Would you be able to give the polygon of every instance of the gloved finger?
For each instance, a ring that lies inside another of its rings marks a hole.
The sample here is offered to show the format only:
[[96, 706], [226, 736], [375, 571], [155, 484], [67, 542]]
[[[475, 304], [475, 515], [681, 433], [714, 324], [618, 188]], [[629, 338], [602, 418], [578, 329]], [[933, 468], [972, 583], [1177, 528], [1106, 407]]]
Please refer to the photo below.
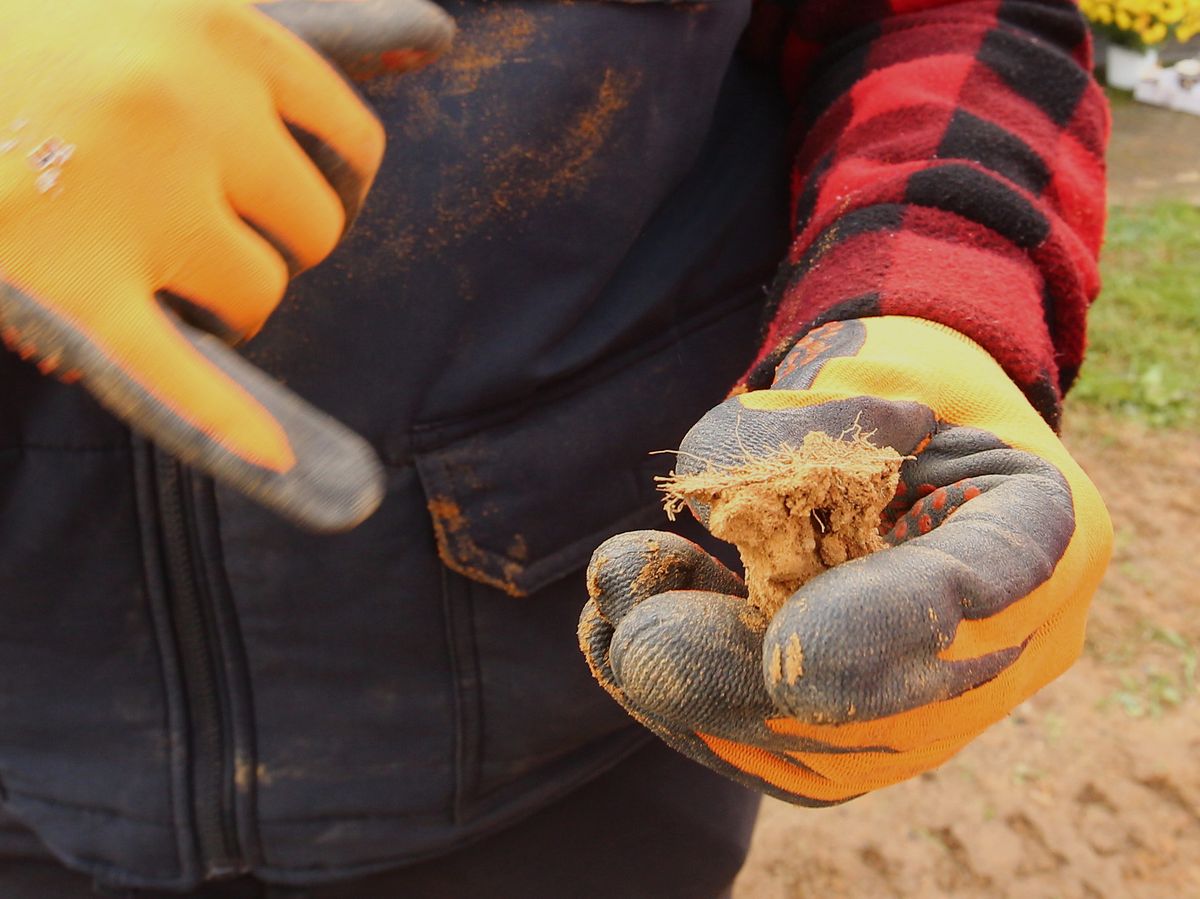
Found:
[[273, 21], [262, 18], [247, 37], [257, 37], [264, 46], [256, 47], [248, 39], [243, 48], [231, 48], [231, 52], [259, 52], [278, 117], [282, 119], [293, 141], [308, 157], [342, 204], [347, 225], [353, 221], [365, 198], [382, 158], [385, 140], [381, 123], [355, 90], [318, 52]]
[[[422, 0], [371, 0], [367, 2], [314, 2], [307, 0], [282, 0], [256, 7], [288, 30], [271, 28], [264, 21], [261, 36], [269, 45], [269, 78], [279, 111], [297, 144], [305, 151], [342, 201], [347, 228], [355, 219], [382, 158], [384, 143], [383, 127], [354, 89], [314, 50], [331, 51], [346, 60], [379, 59], [389, 50], [435, 53], [445, 48], [454, 30], [450, 19], [437, 7]], [[306, 43], [296, 42], [291, 35], [302, 37]]]
[[762, 638], [768, 620], [741, 597], [695, 590], [676, 590], [654, 595], [632, 608], [616, 627], [601, 619], [586, 628], [591, 652], [616, 695], [643, 720], [678, 735], [692, 734], [707, 742], [710, 738], [748, 742], [774, 753], [837, 753], [873, 751], [873, 747], [839, 747], [815, 738], [777, 733], [766, 723], [779, 715], [761, 679]]
[[672, 590], [706, 591], [746, 597], [746, 587], [741, 579], [695, 543], [669, 532], [642, 530], [618, 534], [601, 544], [594, 552], [587, 571], [588, 592], [600, 616], [613, 625], [618, 624], [634, 605], [657, 594]]
[[612, 678], [633, 705], [666, 724], [671, 729], [687, 732], [698, 730], [732, 739], [743, 739], [766, 730], [762, 722], [774, 712], [762, 679], [761, 668], [762, 635], [767, 621], [740, 597], [690, 590], [681, 590], [654, 595], [632, 608], [614, 628], [609, 651]]
[[96, 301], [125, 311], [119, 316], [98, 317], [86, 334], [73, 322], [12, 285], [0, 282], [0, 319], [40, 358], [63, 370], [78, 372], [83, 385], [107, 408], [171, 454], [238, 489], [294, 521], [314, 530], [331, 531], [350, 528], [370, 514], [382, 499], [382, 469], [370, 446], [354, 433], [312, 407], [237, 355], [215, 337], [198, 332], [140, 294], [137, 287], [106, 286], [111, 295]]
[[[731, 679], [741, 678], [747, 687], [739, 693], [745, 701], [734, 707], [722, 707], [718, 697], [704, 695], [705, 686], [674, 693], [681, 705], [672, 705], [667, 689], [650, 704], [661, 708], [661, 715], [640, 703], [647, 693], [652, 693], [655, 663], [649, 652], [656, 642], [651, 628], [646, 646], [634, 645], [625, 660], [637, 700], [629, 695], [613, 673], [610, 657], [615, 628], [600, 615], [594, 600], [587, 601], [579, 622], [579, 642], [593, 675], [604, 689], [634, 718], [676, 750], [751, 787], [803, 805], [824, 806], [850, 797], [844, 790], [831, 789], [825, 778], [795, 755], [802, 751], [813, 753], [852, 753], [859, 749], [834, 746], [816, 739], [777, 732], [769, 725], [771, 709], [759, 683], [755, 651], [750, 647], [759, 637], [743, 632], [731, 597], [704, 593], [695, 608], [714, 607], [716, 618], [726, 617], [734, 631], [733, 639], [721, 641], [728, 649], [741, 635], [744, 645], [730, 653], [737, 668]], [[706, 646], [702, 645], [676, 653], [687, 665], [705, 673], [722, 659], [705, 659]], [[811, 798], [780, 787], [777, 771], [787, 772], [784, 779], [793, 787], [797, 779], [812, 783]], [[623, 645], [641, 628], [635, 617], [629, 631], [621, 637]], [[685, 609], [680, 622], [687, 628], [691, 609]], [[710, 677], [710, 681], [724, 681], [728, 678]]]
[[419, 0], [301, 0], [275, 0], [259, 4], [260, 9], [335, 62], [343, 72], [355, 79], [369, 79], [385, 73], [406, 71], [427, 63], [447, 49], [454, 36], [453, 20], [437, 5]]
[[996, 677], [1020, 656], [1029, 637], [1059, 610], [1029, 597], [1053, 575], [1075, 529], [1071, 490], [1058, 469], [1035, 455], [1008, 449], [996, 455], [995, 438], [985, 434], [978, 463], [990, 460], [994, 474], [972, 478], [973, 497], [922, 534], [918, 528], [894, 547], [826, 571], [805, 584], [775, 616], [764, 639], [764, 676], [771, 695], [781, 711], [809, 724], [835, 724], [886, 717], [963, 694]]
[[[593, 675], [607, 691], [616, 695], [616, 685], [612, 673], [609, 655], [609, 649], [614, 627], [600, 612], [594, 599], [589, 599], [583, 607], [577, 629], [577, 636], [581, 650]], [[623, 703], [623, 694], [617, 698]]]
[[661, 733], [669, 732], [669, 727], [653, 719], [648, 712], [629, 700], [613, 673], [610, 650], [614, 629], [637, 604], [664, 592], [674, 590], [712, 591], [744, 597], [747, 589], [741, 579], [696, 544], [670, 532], [643, 530], [618, 534], [601, 544], [594, 552], [588, 568], [586, 581], [590, 597], [581, 614], [578, 629], [579, 644], [593, 675], [609, 693], [640, 721]]
[[254, 123], [258, 132], [247, 141], [258, 149], [257, 153], [240, 156], [222, 174], [228, 204], [283, 257], [292, 276], [317, 264], [331, 252], [342, 237], [346, 224], [346, 210], [341, 199], [311, 158], [299, 149], [287, 128], [274, 115], [261, 117]]
[[286, 262], [274, 248], [218, 198], [214, 197], [212, 210], [197, 219], [205, 228], [204, 252], [180, 252], [178, 267], [162, 287], [158, 297], [180, 318], [195, 327], [213, 334], [232, 344], [248, 339], [260, 328], [283, 296], [289, 275]]
[[896, 494], [884, 511], [885, 539], [894, 544], [930, 531], [997, 480], [1020, 471], [1029, 464], [1028, 454], [1013, 449], [988, 432], [966, 427], [948, 427], [941, 430], [923, 448], [921, 452], [902, 466]]

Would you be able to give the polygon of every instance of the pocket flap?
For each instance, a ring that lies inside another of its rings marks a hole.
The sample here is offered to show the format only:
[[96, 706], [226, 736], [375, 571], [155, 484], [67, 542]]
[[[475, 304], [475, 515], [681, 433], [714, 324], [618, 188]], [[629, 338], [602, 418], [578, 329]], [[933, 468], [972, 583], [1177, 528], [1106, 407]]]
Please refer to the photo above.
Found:
[[416, 466], [424, 487], [439, 555], [452, 571], [520, 597], [584, 567], [596, 546], [609, 536], [627, 530], [667, 524], [653, 478], [673, 467], [673, 455], [649, 455], [656, 450], [671, 450], [705, 411], [723, 399], [745, 360], [730, 357], [731, 340], [751, 347], [759, 312], [753, 295], [713, 318], [620, 369], [593, 376], [587, 385], [528, 410], [516, 418], [416, 456]]

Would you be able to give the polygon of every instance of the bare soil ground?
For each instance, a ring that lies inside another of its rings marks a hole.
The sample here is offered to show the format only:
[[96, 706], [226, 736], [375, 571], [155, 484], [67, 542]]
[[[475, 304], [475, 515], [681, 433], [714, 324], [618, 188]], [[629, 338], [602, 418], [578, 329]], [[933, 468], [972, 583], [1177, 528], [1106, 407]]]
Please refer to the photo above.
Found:
[[1137, 103], [1129, 99], [1118, 99], [1113, 102], [1114, 126], [1107, 156], [1110, 175], [1109, 200], [1112, 205], [1134, 205], [1159, 199], [1180, 201], [1200, 205], [1200, 117]]
[[[1020, 897], [1024, 899], [1171, 899], [1200, 896], [1200, 677], [1200, 589], [1196, 574], [1200, 551], [1200, 433], [1158, 429], [1068, 404], [1065, 440], [1106, 498], [1117, 531], [1114, 560], [1093, 605], [1084, 655], [1072, 669], [934, 773], [829, 810], [808, 810], [766, 800], [748, 863], [735, 887], [734, 899], [797, 899], [801, 897]], [[1166, 195], [1200, 201], [1200, 119], [1127, 104], [1117, 107], [1112, 163], [1114, 201], [1134, 204]]]

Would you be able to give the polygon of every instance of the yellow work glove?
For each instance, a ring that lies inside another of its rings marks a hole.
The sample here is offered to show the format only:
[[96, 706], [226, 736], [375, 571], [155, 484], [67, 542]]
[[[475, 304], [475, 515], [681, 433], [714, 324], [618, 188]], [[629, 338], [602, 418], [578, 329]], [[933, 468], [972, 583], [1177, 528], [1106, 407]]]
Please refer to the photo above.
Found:
[[[905, 456], [895, 497], [879, 524], [887, 548], [822, 572], [799, 588], [770, 619], [748, 605], [741, 580], [694, 544], [670, 534], [646, 531], [617, 535], [596, 550], [588, 575], [589, 600], [580, 619], [580, 644], [596, 678], [633, 716], [686, 755], [757, 789], [803, 805], [833, 804], [916, 775], [939, 764], [1067, 668], [1082, 650], [1086, 610], [1111, 555], [1112, 527], [1098, 492], [1062, 444], [986, 350], [951, 329], [914, 318], [882, 317], [829, 324], [810, 333], [779, 366], [773, 388], [733, 397], [707, 414], [686, 436], [679, 455], [680, 472], [729, 469], [801, 444], [813, 430], [837, 439], [854, 431]], [[692, 507], [706, 525], [708, 509]]]
[[328, 59], [364, 76], [418, 64], [446, 47], [454, 30], [447, 16], [425, 0], [289, 1], [256, 5], [240, 0], [0, 0], [0, 332], [9, 346], [65, 380], [79, 379], [108, 409], [170, 452], [311, 529], [343, 529], [372, 512], [383, 494], [380, 465], [367, 443], [251, 366], [227, 346], [254, 335], [277, 305], [290, 276], [319, 262], [332, 250], [362, 203], [383, 155], [383, 127]]

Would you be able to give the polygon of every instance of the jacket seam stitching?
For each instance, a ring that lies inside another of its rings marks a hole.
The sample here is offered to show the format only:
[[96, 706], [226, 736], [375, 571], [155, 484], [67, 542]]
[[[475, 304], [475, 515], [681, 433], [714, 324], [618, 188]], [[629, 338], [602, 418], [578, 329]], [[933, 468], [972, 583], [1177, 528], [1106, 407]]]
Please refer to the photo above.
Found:
[[[183, 841], [190, 835], [186, 829], [180, 826], [181, 811], [176, 788], [176, 778], [178, 761], [177, 738], [173, 725], [173, 692], [168, 673], [173, 660], [163, 645], [160, 630], [163, 625], [162, 612], [151, 566], [157, 556], [147, 556], [147, 530], [153, 531], [153, 538], [158, 539], [157, 519], [147, 523], [144, 504], [155, 501], [145, 493], [151, 488], [146, 484], [146, 466], [153, 451], [148, 443], [140, 441], [130, 447], [132, 462], [132, 480], [135, 497], [133, 510], [138, 530], [137, 550], [141, 564], [147, 623], [154, 645], [163, 712], [161, 727], [169, 749], [164, 765], [165, 771], [167, 804], [170, 822], [167, 828], [172, 837], [170, 841], [175, 858], [176, 876], [182, 875], [187, 867]], [[114, 865], [111, 870], [121, 870]]]

